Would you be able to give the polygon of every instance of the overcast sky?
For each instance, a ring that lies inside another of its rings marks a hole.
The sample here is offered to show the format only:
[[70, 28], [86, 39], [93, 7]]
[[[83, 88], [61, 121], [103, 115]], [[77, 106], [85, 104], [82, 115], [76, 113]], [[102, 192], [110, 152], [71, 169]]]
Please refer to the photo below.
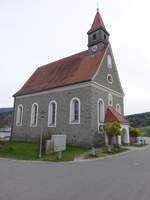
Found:
[[[53, 61], [87, 49], [87, 32], [90, 28], [96, 13], [97, 0], [63, 0], [59, 1], [49, 0], [0, 0], [0, 107], [13, 107], [13, 100], [12, 95], [20, 88], [36, 69], [37, 67]], [[118, 69], [122, 85], [126, 95], [125, 98], [125, 114], [129, 114], [150, 111], [150, 25], [150, 11], [150, 0], [99, 0], [100, 12], [106, 27], [110, 34], [110, 40]]]

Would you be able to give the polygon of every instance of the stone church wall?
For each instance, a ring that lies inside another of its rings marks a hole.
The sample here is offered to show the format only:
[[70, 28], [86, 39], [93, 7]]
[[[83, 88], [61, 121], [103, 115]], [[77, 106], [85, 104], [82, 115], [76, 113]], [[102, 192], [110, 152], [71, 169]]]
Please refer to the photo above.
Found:
[[[44, 133], [55, 134], [67, 134], [67, 143], [72, 145], [79, 146], [84, 146], [89, 147], [93, 145], [99, 146], [104, 144], [103, 132], [99, 133], [98, 131], [97, 112], [97, 102], [99, 98], [103, 99], [105, 107], [105, 113], [108, 106], [108, 96], [109, 92], [105, 91], [89, 86], [87, 87], [70, 90], [56, 92], [47, 94], [37, 95], [25, 97], [20, 97], [15, 100], [14, 120], [13, 127], [13, 140], [32, 141], [36, 141], [39, 139], [41, 123], [41, 112], [45, 111], [45, 117], [43, 121]], [[69, 124], [70, 110], [70, 100], [75, 97], [79, 97], [81, 104], [81, 109], [80, 124]], [[56, 127], [48, 127], [48, 110], [49, 102], [53, 100], [57, 101], [57, 116]], [[30, 127], [31, 113], [31, 108], [33, 103], [38, 103], [39, 106], [38, 123], [37, 127]], [[23, 104], [23, 116], [22, 127], [16, 126], [16, 120], [17, 108], [19, 104]], [[113, 95], [113, 105], [114, 107], [119, 103], [123, 111], [123, 98]]]
[[[44, 132], [52, 134], [67, 134], [67, 140], [68, 144], [84, 146], [88, 146], [92, 143], [91, 120], [91, 87], [75, 89], [66, 91], [57, 92], [48, 94], [36, 95], [31, 97], [27, 97], [17, 98], [15, 101], [14, 119], [13, 130], [13, 135], [12, 139], [15, 140], [32, 141], [36, 141], [39, 139], [41, 122], [40, 112], [43, 111], [46, 113], [43, 122]], [[81, 102], [81, 117], [80, 115], [81, 120], [80, 124], [69, 124], [70, 104], [71, 98], [78, 97]], [[56, 127], [48, 127], [48, 110], [49, 102], [53, 100], [57, 101], [57, 116]], [[37, 127], [30, 127], [31, 111], [32, 104], [36, 102], [39, 106], [38, 123]], [[23, 104], [23, 120], [22, 127], [16, 126], [16, 120], [17, 108], [19, 104]]]

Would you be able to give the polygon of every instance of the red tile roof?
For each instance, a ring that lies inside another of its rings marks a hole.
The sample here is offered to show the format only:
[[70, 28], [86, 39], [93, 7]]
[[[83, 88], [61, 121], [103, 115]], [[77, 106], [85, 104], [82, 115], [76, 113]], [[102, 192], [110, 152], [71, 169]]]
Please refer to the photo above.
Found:
[[18, 96], [47, 90], [55, 88], [73, 84], [84, 82], [91, 80], [93, 76], [96, 72], [101, 62], [105, 52], [108, 45], [106, 43], [102, 51], [98, 53], [93, 57], [88, 56], [88, 51], [85, 51], [71, 56], [54, 62], [41, 67], [36, 70], [30, 78], [24, 85], [14, 96]]
[[99, 29], [97, 28], [102, 28], [104, 30], [108, 33], [106, 30], [104, 23], [100, 14], [98, 10], [96, 14], [96, 15], [91, 28], [88, 32], [89, 33], [93, 31]]
[[107, 110], [105, 117], [105, 123], [120, 122], [118, 123], [128, 124], [129, 123], [125, 118], [124, 116], [119, 113], [113, 108], [109, 107]]

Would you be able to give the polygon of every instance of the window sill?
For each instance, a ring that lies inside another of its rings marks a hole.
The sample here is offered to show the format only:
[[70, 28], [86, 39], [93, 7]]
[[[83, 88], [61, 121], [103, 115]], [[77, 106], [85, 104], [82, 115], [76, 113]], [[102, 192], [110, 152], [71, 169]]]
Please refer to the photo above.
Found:
[[16, 124], [17, 127], [21, 127], [23, 125], [21, 124]]
[[56, 125], [48, 125], [48, 128], [56, 128]]
[[71, 122], [70, 123], [70, 124], [74, 124], [79, 125], [81, 123], [79, 122], [73, 121]]
[[29, 127], [34, 128], [38, 127], [36, 126], [38, 125], [32, 125]]

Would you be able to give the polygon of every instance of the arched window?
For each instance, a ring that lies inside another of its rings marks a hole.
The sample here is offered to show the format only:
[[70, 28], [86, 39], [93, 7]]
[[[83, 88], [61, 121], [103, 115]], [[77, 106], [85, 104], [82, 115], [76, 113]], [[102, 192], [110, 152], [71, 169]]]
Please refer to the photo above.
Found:
[[18, 107], [17, 111], [16, 124], [18, 126], [22, 126], [23, 110], [23, 106], [20, 104]]
[[107, 58], [107, 67], [111, 69], [112, 67], [112, 59], [110, 55], [108, 55]]
[[100, 124], [104, 123], [104, 101], [101, 99], [99, 99], [97, 103], [97, 112], [98, 120], [98, 124]]
[[80, 102], [79, 98], [73, 98], [70, 103], [70, 123], [73, 124], [80, 124]]
[[108, 106], [111, 106], [112, 108], [113, 104], [113, 98], [112, 94], [109, 94], [108, 97]]
[[39, 104], [35, 103], [32, 105], [31, 112], [31, 125], [32, 127], [36, 127], [38, 122], [38, 105]]
[[116, 111], [121, 114], [121, 108], [119, 104], [117, 104], [116, 107]]
[[55, 127], [56, 125], [56, 121], [57, 109], [57, 105], [56, 101], [52, 101], [49, 103], [48, 114], [48, 127]]

